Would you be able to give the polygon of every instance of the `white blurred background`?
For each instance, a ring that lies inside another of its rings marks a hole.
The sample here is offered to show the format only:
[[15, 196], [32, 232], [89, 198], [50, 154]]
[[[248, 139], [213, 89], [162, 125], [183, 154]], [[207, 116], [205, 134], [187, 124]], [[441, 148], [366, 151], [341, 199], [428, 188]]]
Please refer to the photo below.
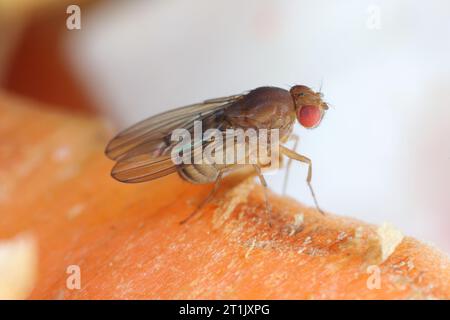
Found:
[[[436, 245], [450, 253], [450, 2], [446, 0], [416, 0], [378, 1], [356, 0], [335, 1], [221, 0], [102, 1], [82, 15], [82, 29], [68, 36], [65, 49], [73, 66], [99, 104], [105, 106], [103, 112], [110, 117], [122, 128], [134, 122], [168, 109], [215, 97], [238, 93], [263, 85], [279, 86], [287, 89], [294, 84], [305, 84], [318, 90], [322, 82], [322, 91], [331, 107], [320, 127], [314, 130], [296, 129], [301, 138], [298, 151], [312, 158], [314, 166], [313, 183], [321, 206], [328, 211], [358, 218], [374, 223], [390, 222], [407, 234]], [[306, 167], [296, 163], [291, 170], [288, 194], [305, 203], [313, 204], [305, 183]], [[283, 172], [268, 177], [271, 189], [281, 191]]]

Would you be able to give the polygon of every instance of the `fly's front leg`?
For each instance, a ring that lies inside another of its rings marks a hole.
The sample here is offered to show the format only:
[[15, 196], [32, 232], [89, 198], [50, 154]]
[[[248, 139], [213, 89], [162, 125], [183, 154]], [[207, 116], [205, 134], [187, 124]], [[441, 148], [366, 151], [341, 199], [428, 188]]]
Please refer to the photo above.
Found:
[[313, 198], [315, 205], [317, 209], [320, 213], [324, 214], [324, 213], [320, 208], [318, 204], [318, 202], [311, 184], [312, 172], [312, 161], [308, 158], [305, 156], [299, 154], [294, 151], [287, 148], [281, 145], [280, 147], [281, 153], [285, 155], [290, 159], [299, 161], [308, 164], [307, 183]]
[[220, 171], [215, 181], [214, 187], [213, 188], [208, 195], [198, 206], [190, 215], [180, 222], [180, 224], [184, 224], [185, 223], [197, 214], [209, 201], [213, 198], [219, 187], [220, 183], [222, 179], [223, 171]]
[[[292, 158], [288, 158], [288, 161], [286, 167], [284, 180], [283, 185], [282, 194], [284, 195], [286, 194], [288, 182], [289, 174], [292, 162]], [[292, 134], [289, 139], [294, 141], [293, 150], [296, 151], [298, 145], [299, 137], [298, 135], [294, 134]]]
[[268, 190], [267, 192], [268, 187], [267, 183], [263, 175], [262, 176], [261, 170], [259, 166], [254, 164], [253, 166], [260, 180], [260, 181], [264, 188], [265, 202], [266, 206], [266, 210], [269, 226], [271, 226], [271, 215], [272, 209], [270, 203], [268, 199]]

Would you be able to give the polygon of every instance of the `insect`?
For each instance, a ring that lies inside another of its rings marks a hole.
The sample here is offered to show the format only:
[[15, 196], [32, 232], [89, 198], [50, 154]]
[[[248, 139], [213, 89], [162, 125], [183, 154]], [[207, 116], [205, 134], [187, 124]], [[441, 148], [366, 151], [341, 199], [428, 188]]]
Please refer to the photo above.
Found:
[[[213, 163], [204, 164], [186, 163], [176, 164], [171, 156], [177, 142], [171, 139], [172, 130], [182, 128], [192, 133], [194, 129], [194, 122], [199, 121], [202, 125], [203, 132], [212, 128], [224, 133], [229, 129], [277, 129], [279, 133], [279, 147], [280, 155], [289, 158], [287, 166], [284, 189], [286, 189], [288, 170], [293, 160], [308, 164], [308, 171], [306, 180], [317, 208], [322, 212], [319, 208], [311, 183], [312, 173], [312, 163], [310, 159], [294, 150], [299, 138], [291, 133], [296, 120], [304, 127], [309, 129], [317, 127], [320, 123], [329, 105], [322, 100], [322, 94], [302, 85], [294, 85], [289, 91], [281, 88], [273, 87], [260, 87], [242, 94], [207, 100], [201, 103], [190, 105], [159, 114], [142, 121], [121, 132], [110, 141], [106, 148], [105, 153], [109, 158], [117, 162], [111, 172], [112, 177], [119, 181], [127, 183], [137, 183], [156, 179], [177, 172], [184, 180], [195, 184], [214, 183], [214, 187], [210, 193], [191, 215], [180, 223], [184, 223], [198, 212], [214, 195], [224, 174], [238, 166], [233, 164], [220, 165]], [[261, 172], [261, 167], [260, 163], [253, 163], [253, 167], [266, 193], [266, 208], [270, 216], [271, 207], [267, 199], [267, 184]], [[213, 142], [203, 141], [199, 144], [191, 143], [188, 147], [194, 152]], [[290, 139], [295, 140], [293, 151], [283, 145]]]

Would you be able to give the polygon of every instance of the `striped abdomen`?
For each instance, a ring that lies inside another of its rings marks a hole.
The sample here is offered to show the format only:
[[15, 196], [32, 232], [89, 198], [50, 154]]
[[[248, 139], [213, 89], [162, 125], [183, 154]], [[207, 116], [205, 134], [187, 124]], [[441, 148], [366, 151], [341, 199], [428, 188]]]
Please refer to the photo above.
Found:
[[219, 165], [201, 164], [184, 164], [179, 166], [178, 166], [177, 170], [180, 176], [187, 181], [194, 184], [204, 184], [214, 182], [217, 178], [219, 174], [220, 170]]

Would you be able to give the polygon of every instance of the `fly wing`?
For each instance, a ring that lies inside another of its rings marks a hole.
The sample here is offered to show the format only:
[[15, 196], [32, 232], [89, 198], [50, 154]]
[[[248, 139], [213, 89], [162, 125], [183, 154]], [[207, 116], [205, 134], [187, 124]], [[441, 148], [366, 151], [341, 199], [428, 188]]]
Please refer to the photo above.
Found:
[[208, 100], [202, 103], [195, 104], [179, 108], [156, 115], [140, 122], [121, 132], [109, 142], [104, 153], [112, 160], [118, 160], [125, 155], [131, 150], [145, 142], [155, 142], [164, 138], [177, 128], [188, 128], [196, 120], [201, 120], [205, 117], [212, 114], [217, 111], [225, 108], [238, 99], [243, 95], [237, 95], [233, 96]]
[[105, 153], [110, 159], [118, 161], [112, 171], [112, 176], [119, 181], [131, 183], [151, 180], [175, 172], [176, 168], [171, 158], [171, 150], [176, 143], [171, 141], [171, 134], [174, 129], [184, 128], [192, 132], [194, 125], [194, 121], [202, 121], [204, 131], [213, 126], [218, 125], [216, 119], [222, 110], [226, 108], [243, 96], [241, 95], [237, 95], [228, 97], [218, 98], [176, 109], [154, 116], [142, 121], [123, 131], [110, 141], [106, 148]]
[[170, 157], [161, 157], [155, 158], [144, 154], [130, 159], [130, 161], [120, 161], [116, 163], [111, 173], [116, 180], [127, 183], [136, 183], [156, 179], [175, 172], [176, 171], [176, 167]]

